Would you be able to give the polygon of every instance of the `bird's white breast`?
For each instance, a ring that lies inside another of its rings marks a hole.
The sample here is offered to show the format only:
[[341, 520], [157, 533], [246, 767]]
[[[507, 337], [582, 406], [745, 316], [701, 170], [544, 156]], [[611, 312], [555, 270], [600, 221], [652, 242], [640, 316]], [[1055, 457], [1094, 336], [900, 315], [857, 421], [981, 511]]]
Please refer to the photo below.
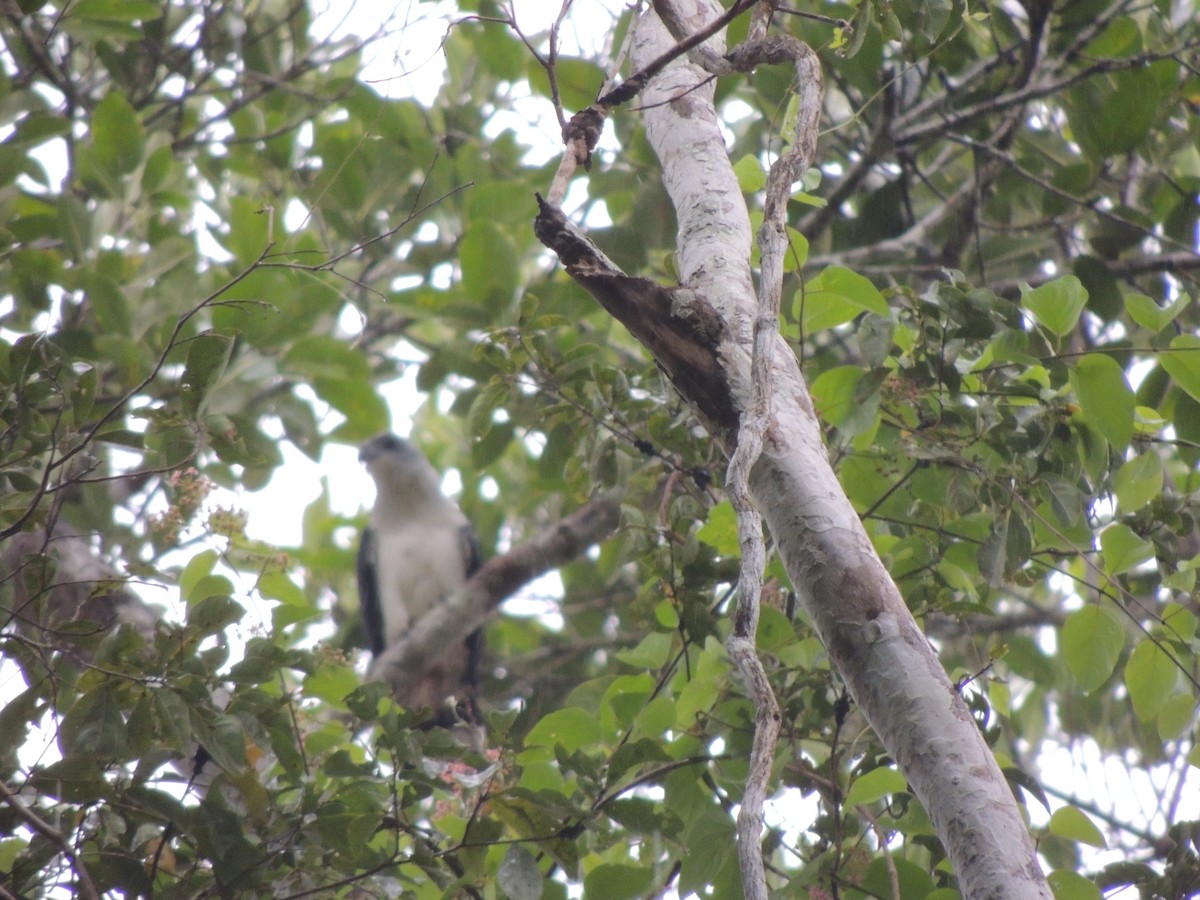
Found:
[[389, 644], [395, 641], [417, 621], [464, 582], [464, 562], [460, 523], [392, 523], [377, 530], [377, 570], [386, 637]]

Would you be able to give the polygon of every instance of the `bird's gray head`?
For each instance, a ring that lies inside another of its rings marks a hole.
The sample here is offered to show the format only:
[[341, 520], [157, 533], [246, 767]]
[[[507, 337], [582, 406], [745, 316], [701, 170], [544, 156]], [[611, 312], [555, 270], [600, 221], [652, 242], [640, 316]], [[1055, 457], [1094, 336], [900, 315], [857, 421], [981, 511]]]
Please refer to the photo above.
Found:
[[385, 456], [391, 457], [397, 460], [412, 459], [423, 459], [420, 453], [410, 442], [391, 433], [384, 433], [371, 438], [359, 447], [359, 461], [369, 466], [373, 462]]
[[380, 487], [385, 484], [394, 489], [404, 486], [413, 487], [419, 486], [435, 492], [439, 490], [439, 479], [436, 472], [420, 451], [409, 441], [388, 432], [371, 438], [359, 447], [359, 459]]

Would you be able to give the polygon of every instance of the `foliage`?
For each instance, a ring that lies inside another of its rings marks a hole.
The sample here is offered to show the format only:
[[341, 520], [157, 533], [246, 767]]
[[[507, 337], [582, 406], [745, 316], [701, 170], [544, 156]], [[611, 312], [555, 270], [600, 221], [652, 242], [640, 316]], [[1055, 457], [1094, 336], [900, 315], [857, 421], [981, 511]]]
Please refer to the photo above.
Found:
[[[123, 580], [169, 586], [174, 610], [150, 630], [49, 617], [55, 556], [0, 571], [6, 704], [0, 714], [0, 884], [25, 897], [57, 891], [296, 896], [358, 887], [403, 896], [566, 896], [568, 882], [597, 897], [737, 892], [732, 816], [745, 773], [752, 713], [721, 647], [738, 542], [719, 484], [723, 462], [643, 351], [545, 260], [529, 225], [554, 166], [536, 161], [509, 113], [549, 105], [550, 81], [497, 3], [465, 1], [443, 44], [445, 79], [429, 103], [360, 77], [372, 41], [316, 39], [304, 0], [261, 0], [244, 19], [223, 2], [51, 1], [4, 14], [0, 146], [0, 545], [56, 527], [84, 535]], [[1200, 308], [1196, 304], [1200, 123], [1195, 10], [1187, 3], [890, 4], [822, 5], [827, 21], [777, 13], [776, 22], [820, 50], [830, 94], [821, 169], [796, 197], [785, 331], [801, 356], [844, 487], [1038, 823], [1041, 853], [1060, 896], [1087, 897], [1127, 884], [1146, 896], [1183, 897], [1200, 883], [1199, 826], [1180, 802], [1196, 782], [1197, 620]], [[418, 416], [419, 441], [439, 465], [462, 472], [461, 503], [489, 547], [501, 548], [575, 508], [596, 489], [620, 484], [626, 495], [620, 536], [562, 569], [561, 625], [506, 615], [489, 624], [489, 753], [470, 753], [396, 704], [352, 664], [352, 557], [325, 496], [306, 512], [302, 545], [285, 548], [246, 538], [243, 519], [208, 489], [258, 490], [283, 471], [280, 441], [318, 460], [325, 444], [356, 442], [392, 424], [377, 390], [413, 365], [430, 401]], [[765, 838], [779, 896], [954, 896], [928, 821], [871, 735], [861, 730], [822, 651], [779, 584], [758, 633], [787, 722], [776, 769], [783, 820]], [[636, 112], [620, 110], [586, 185], [594, 237], [627, 272], [669, 280], [675, 226]], [[751, 205], [789, 110], [789, 73], [766, 68], [720, 86], [733, 159]], [[1054, 748], [1071, 748], [1148, 773], [1158, 792], [1136, 812], [1098, 788], [1085, 795], [1046, 765]], [[571, 112], [593, 100], [608, 59], [561, 57], [555, 82]], [[224, 772], [202, 800], [171, 767], [199, 740]], [[330, 614], [344, 625], [335, 641], [313, 641]], [[46, 754], [29, 758], [35, 729], [52, 735]]]

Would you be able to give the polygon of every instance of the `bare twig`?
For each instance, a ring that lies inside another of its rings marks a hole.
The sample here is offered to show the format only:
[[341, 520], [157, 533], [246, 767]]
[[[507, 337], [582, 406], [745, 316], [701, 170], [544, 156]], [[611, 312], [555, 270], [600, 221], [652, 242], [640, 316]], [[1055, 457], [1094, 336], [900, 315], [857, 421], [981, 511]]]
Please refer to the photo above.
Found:
[[883, 857], [888, 873], [893, 900], [901, 900], [902, 896], [900, 886], [898, 872], [891, 854], [888, 849], [886, 833], [878, 821], [865, 806], [860, 804], [855, 807], [856, 812], [868, 821], [878, 840], [880, 852]]
[[100, 900], [100, 895], [86, 867], [73, 850], [64, 835], [44, 820], [34, 811], [23, 804], [15, 793], [4, 781], [0, 779], [0, 797], [16, 814], [24, 822], [56, 846], [70, 865], [77, 878], [78, 886], [81, 895], [89, 900]]

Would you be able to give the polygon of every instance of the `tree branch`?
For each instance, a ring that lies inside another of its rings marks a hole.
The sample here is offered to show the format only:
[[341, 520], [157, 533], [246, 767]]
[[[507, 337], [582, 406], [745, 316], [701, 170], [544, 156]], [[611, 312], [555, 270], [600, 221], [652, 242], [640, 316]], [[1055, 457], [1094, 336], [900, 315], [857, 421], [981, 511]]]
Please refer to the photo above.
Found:
[[611, 537], [619, 523], [620, 491], [612, 490], [595, 497], [575, 512], [504, 555], [492, 558], [464, 585], [442, 604], [422, 618], [404, 636], [373, 661], [367, 677], [383, 680], [398, 688], [415, 680], [432, 666], [445, 647], [464, 640], [473, 631], [484, 623], [500, 604], [524, 584], [542, 574], [576, 558], [589, 547]]
[[69, 864], [76, 875], [80, 892], [87, 900], [100, 900], [100, 895], [86, 867], [71, 848], [64, 835], [39, 816], [36, 812], [22, 804], [16, 794], [4, 781], [0, 779], [0, 797], [16, 814], [19, 818], [57, 847]]

